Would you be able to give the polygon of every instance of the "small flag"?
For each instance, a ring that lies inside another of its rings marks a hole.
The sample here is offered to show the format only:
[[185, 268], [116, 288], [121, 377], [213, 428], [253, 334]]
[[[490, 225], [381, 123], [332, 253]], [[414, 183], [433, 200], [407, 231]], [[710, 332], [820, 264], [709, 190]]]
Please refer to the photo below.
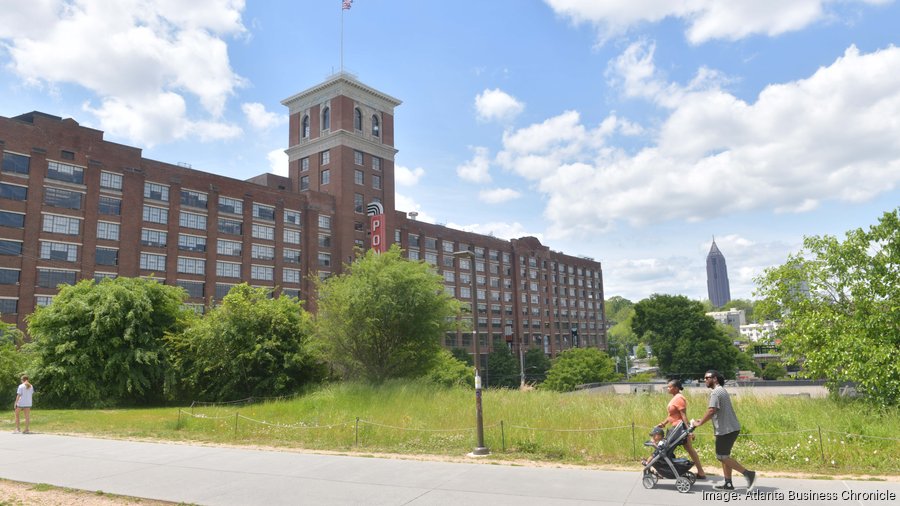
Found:
[[351, 8], [352, 2], [354, 0], [343, 0], [342, 3], [342, 10], [348, 10]]

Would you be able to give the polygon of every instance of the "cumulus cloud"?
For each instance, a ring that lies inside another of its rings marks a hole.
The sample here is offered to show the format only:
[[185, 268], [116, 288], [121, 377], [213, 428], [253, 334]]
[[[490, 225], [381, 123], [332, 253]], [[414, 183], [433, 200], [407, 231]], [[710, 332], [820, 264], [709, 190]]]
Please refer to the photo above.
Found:
[[489, 173], [490, 161], [489, 150], [485, 147], [475, 147], [471, 148], [474, 152], [473, 158], [465, 163], [457, 167], [457, 174], [461, 179], [477, 183], [487, 183], [491, 181], [491, 177]]
[[401, 186], [412, 186], [416, 185], [425, 173], [424, 169], [420, 167], [417, 167], [413, 169], [399, 165], [395, 165], [395, 169], [394, 176], [396, 185]]
[[395, 192], [395, 209], [406, 213], [413, 212], [417, 212], [416, 220], [434, 224], [436, 220], [433, 216], [422, 210], [422, 206], [412, 198]]
[[[895, 188], [900, 182], [900, 123], [884, 120], [900, 116], [900, 49], [891, 47], [864, 55], [852, 46], [829, 66], [820, 68], [808, 78], [767, 86], [753, 102], [746, 102], [722, 89], [715, 78], [682, 86], [665, 81], [647, 59], [653, 48], [641, 42], [622, 53], [625, 60], [637, 54], [643, 68], [637, 77], [627, 75], [627, 65], [611, 65], [623, 90], [656, 103], [668, 116], [662, 121], [651, 144], [633, 153], [601, 143], [607, 133], [602, 125], [591, 130], [582, 125], [578, 114], [570, 111], [537, 124], [504, 134], [503, 147], [496, 160], [504, 167], [532, 181], [547, 198], [546, 216], [552, 221], [554, 232], [563, 235], [609, 230], [620, 219], [639, 224], [669, 220], [695, 221], [736, 212], [765, 209], [781, 212], [801, 212], [813, 209], [824, 199], [862, 202]], [[701, 81], [715, 73], [705, 71]]]
[[246, 103], [242, 104], [242, 109], [249, 124], [256, 129], [261, 130], [265, 130], [270, 128], [287, 122], [287, 117], [279, 114], [267, 111], [262, 103]]
[[508, 188], [495, 188], [497, 189], [483, 190], [479, 192], [479, 199], [483, 202], [493, 204], [501, 203], [516, 199], [521, 196], [521, 192]]
[[491, 236], [506, 240], [514, 239], [529, 236], [534, 236], [543, 242], [543, 234], [535, 232], [529, 232], [521, 223], [515, 222], [511, 223], [501, 222], [490, 222], [482, 224], [464, 224], [449, 223], [446, 225], [450, 228]]
[[544, 0], [559, 15], [570, 19], [575, 23], [589, 23], [597, 27], [602, 40], [624, 33], [631, 28], [644, 23], [655, 23], [667, 18], [678, 18], [687, 25], [686, 36], [691, 43], [698, 44], [717, 39], [738, 40], [754, 35], [774, 36], [803, 29], [815, 23], [837, 16], [830, 6], [843, 3], [861, 3], [873, 5], [888, 3], [892, 0], [793, 0], [789, 2], [778, 0], [747, 0], [723, 2], [719, 0]]
[[[84, 109], [97, 115], [103, 130], [150, 146], [192, 134], [203, 139], [231, 137], [241, 130], [222, 121], [226, 101], [244, 81], [231, 68], [224, 37], [240, 36], [245, 30], [241, 22], [244, 0], [199, 0], [188, 3], [172, 0], [123, 0], [111, 3], [103, 0], [37, 0], [28, 2], [4, 2], [3, 19], [0, 23], [0, 38], [9, 57], [7, 68], [27, 84], [52, 87], [64, 83], [77, 85], [93, 93], [98, 104], [86, 103]], [[190, 117], [188, 101], [197, 101], [206, 117]], [[124, 114], [127, 121], [116, 115]]]
[[484, 121], [509, 121], [519, 114], [524, 110], [524, 104], [508, 94], [499, 89], [490, 90], [486, 89], [481, 93], [475, 97], [475, 105], [478, 119]]
[[267, 159], [270, 167], [270, 172], [278, 175], [287, 177], [289, 174], [289, 160], [287, 155], [283, 149], [271, 150], [267, 155]]

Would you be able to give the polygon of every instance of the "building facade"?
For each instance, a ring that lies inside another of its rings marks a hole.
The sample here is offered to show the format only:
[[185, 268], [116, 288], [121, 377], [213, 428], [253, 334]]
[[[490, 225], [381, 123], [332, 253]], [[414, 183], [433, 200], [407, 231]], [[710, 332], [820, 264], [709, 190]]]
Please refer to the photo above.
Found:
[[721, 308], [731, 300], [730, 293], [730, 289], [725, 258], [713, 240], [711, 247], [706, 260], [708, 292], [709, 298], [714, 308]]
[[[59, 285], [118, 276], [147, 277], [185, 288], [190, 305], [199, 312], [221, 300], [233, 285], [244, 282], [308, 301], [310, 310], [315, 310], [314, 277], [324, 278], [337, 273], [371, 242], [366, 205], [377, 202], [383, 206], [387, 243], [399, 243], [408, 258], [429, 263], [443, 278], [447, 292], [465, 302], [475, 301], [473, 320], [483, 355], [501, 346], [538, 347], [550, 355], [574, 346], [606, 347], [601, 263], [552, 251], [532, 236], [508, 241], [422, 222], [394, 208], [394, 109], [401, 101], [366, 85], [344, 72], [281, 102], [289, 109], [289, 177], [265, 173], [244, 181], [144, 158], [141, 149], [105, 141], [102, 132], [81, 126], [75, 121], [35, 112], [0, 119], [0, 315], [25, 330], [25, 317], [38, 306], [51, 303]], [[474, 350], [471, 331], [445, 335], [444, 345]], [[470, 260], [452, 255], [463, 249], [473, 251], [476, 275], [473, 295]]]

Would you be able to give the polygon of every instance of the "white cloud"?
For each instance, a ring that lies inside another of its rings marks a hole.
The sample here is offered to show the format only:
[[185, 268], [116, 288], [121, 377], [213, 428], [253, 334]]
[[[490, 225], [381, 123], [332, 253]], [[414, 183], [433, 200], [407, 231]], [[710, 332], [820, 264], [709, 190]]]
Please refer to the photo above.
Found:
[[417, 212], [416, 220], [431, 223], [436, 223], [436, 219], [425, 211], [423, 211], [421, 205], [416, 202], [413, 198], [397, 193], [395, 193], [395, 209], [399, 211], [408, 213], [411, 212]]
[[266, 156], [270, 166], [270, 172], [278, 175], [287, 177], [289, 174], [289, 160], [287, 155], [283, 149], [271, 150]]
[[462, 179], [477, 183], [487, 183], [491, 181], [491, 177], [489, 173], [490, 163], [488, 147], [475, 147], [471, 148], [474, 152], [473, 158], [462, 165], [457, 167], [457, 175]]
[[506, 240], [514, 239], [528, 236], [532, 236], [537, 238], [543, 242], [543, 234], [534, 232], [528, 232], [522, 224], [517, 222], [510, 223], [500, 222], [490, 222], [482, 224], [469, 224], [465, 225], [453, 223], [448, 223], [446, 227], [495, 237]]
[[417, 167], [414, 169], [399, 165], [395, 165], [394, 177], [396, 185], [401, 186], [415, 186], [424, 175], [425, 171], [421, 167]]
[[753, 35], [774, 36], [803, 29], [815, 23], [829, 19], [837, 15], [828, 7], [833, 4], [850, 3], [863, 3], [873, 5], [889, 3], [893, 0], [793, 0], [786, 2], [779, 0], [737, 0], [731, 1], [709, 0], [544, 0], [558, 15], [566, 17], [577, 23], [589, 23], [596, 26], [602, 40], [621, 34], [642, 23], [655, 23], [667, 18], [678, 18], [687, 24], [687, 39], [696, 45], [715, 39], [738, 40]]
[[277, 125], [283, 124], [287, 122], [287, 117], [276, 113], [266, 111], [265, 107], [262, 103], [246, 103], [242, 104], [242, 110], [251, 126], [259, 130], [265, 130]]
[[[636, 58], [643, 70], [629, 77], [627, 66], [611, 65], [619, 83], [634, 96], [648, 98], [669, 113], [658, 129], [654, 143], [634, 153], [602, 144], [609, 127], [584, 128], [577, 113], [568, 112], [535, 125], [503, 134], [503, 150], [496, 156], [499, 164], [534, 182], [547, 199], [546, 216], [554, 223], [550, 228], [560, 235], [604, 231], [623, 219], [635, 224], [676, 220], [694, 221], [739, 212], [762, 209], [796, 213], [814, 208], [824, 200], [865, 201], [900, 184], [900, 123], [884, 120], [900, 116], [900, 48], [890, 47], [866, 55], [851, 46], [842, 57], [805, 79], [767, 86], [753, 102], [746, 102], [721, 89], [714, 72], [705, 71], [687, 87], [665, 82], [645, 56]], [[623, 55], [652, 54], [652, 49], [640, 44], [628, 48]]]
[[499, 89], [490, 90], [486, 89], [481, 93], [475, 97], [475, 105], [478, 119], [485, 121], [509, 121], [519, 114], [524, 110], [524, 104], [508, 94]]
[[[28, 2], [4, 2], [3, 19], [0, 23], [0, 38], [9, 56], [8, 69], [27, 84], [52, 87], [65, 83], [75, 84], [94, 94], [99, 105], [87, 104], [84, 109], [96, 113], [104, 130], [148, 146], [191, 135], [203, 138], [231, 137], [238, 128], [222, 123], [225, 102], [244, 81], [231, 68], [224, 37], [241, 35], [245, 30], [241, 22], [244, 0], [200, 0], [188, 3], [174, 0], [122, 0], [115, 2], [99, 0], [40, 0]], [[202, 107], [206, 117], [189, 117], [189, 102], [196, 100]], [[118, 117], [114, 112], [125, 113], [127, 120]]]
[[521, 192], [508, 188], [495, 188], [497, 189], [483, 190], [479, 192], [479, 199], [485, 203], [494, 204], [501, 203], [516, 199], [521, 196]]

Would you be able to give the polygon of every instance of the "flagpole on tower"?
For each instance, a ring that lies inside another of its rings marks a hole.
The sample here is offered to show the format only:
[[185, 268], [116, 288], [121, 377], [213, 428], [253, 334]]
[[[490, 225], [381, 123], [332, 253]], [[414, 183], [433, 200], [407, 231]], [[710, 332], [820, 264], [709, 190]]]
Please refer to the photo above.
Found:
[[341, 19], [341, 29], [340, 60], [340, 70], [342, 74], [344, 70], [343, 60], [343, 56], [344, 28], [344, 11], [349, 10], [351, 7], [353, 0], [342, 0], [341, 8], [342, 12]]

